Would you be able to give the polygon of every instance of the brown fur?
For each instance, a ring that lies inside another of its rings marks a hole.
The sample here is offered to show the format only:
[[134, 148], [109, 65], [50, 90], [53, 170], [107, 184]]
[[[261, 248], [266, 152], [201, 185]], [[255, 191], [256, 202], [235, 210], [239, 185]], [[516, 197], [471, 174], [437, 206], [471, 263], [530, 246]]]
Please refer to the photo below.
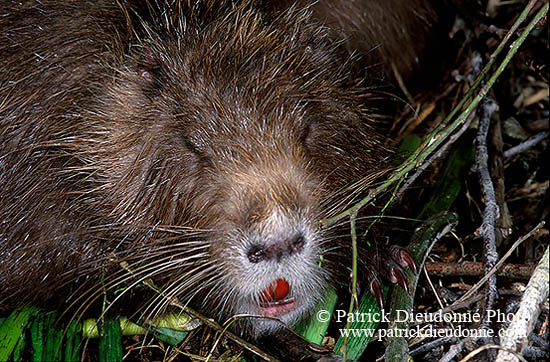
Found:
[[[0, 11], [0, 184], [0, 309], [24, 303], [89, 303], [102, 293], [97, 277], [106, 272], [103, 288], [110, 290], [151, 278], [168, 294], [198, 305], [207, 313], [222, 318], [241, 312], [254, 313], [262, 291], [276, 278], [287, 278], [299, 307], [282, 320], [291, 323], [302, 315], [317, 301], [338, 268], [341, 249], [328, 232], [318, 230], [316, 221], [337, 211], [329, 206], [342, 197], [341, 191], [365, 177], [382, 172], [387, 154], [381, 136], [371, 127], [367, 110], [368, 94], [359, 84], [345, 58], [340, 57], [329, 31], [300, 9], [267, 14], [246, 2], [233, 6], [223, 1], [204, 2], [201, 9], [182, 1], [163, 14], [138, 3], [99, 1], [70, 2], [32, 1], [6, 3]], [[256, 247], [274, 254], [261, 262], [251, 264], [250, 250]], [[258, 334], [278, 327], [274, 321], [252, 322]], [[167, 302], [158, 300], [147, 304], [150, 313], [160, 312]], [[120, 260], [129, 262], [136, 278], [118, 267]], [[324, 255], [324, 262], [318, 267], [320, 255]]]
[[[426, 62], [426, 54], [431, 48], [431, 42], [438, 37], [433, 32], [438, 30], [439, 20], [445, 8], [442, 1], [420, 0], [388, 0], [384, 1], [366, 0], [339, 1], [331, 0], [300, 0], [296, 3], [301, 7], [308, 7], [312, 12], [313, 17], [324, 25], [328, 27], [331, 38], [338, 44], [338, 51], [344, 56], [355, 56], [355, 70], [360, 72], [362, 68], [368, 77], [377, 77], [392, 74], [397, 71], [402, 78], [409, 78], [416, 72], [421, 70], [421, 62]], [[286, 6], [294, 5], [295, 0], [286, 0], [282, 2]], [[279, 0], [274, 7], [283, 6]]]

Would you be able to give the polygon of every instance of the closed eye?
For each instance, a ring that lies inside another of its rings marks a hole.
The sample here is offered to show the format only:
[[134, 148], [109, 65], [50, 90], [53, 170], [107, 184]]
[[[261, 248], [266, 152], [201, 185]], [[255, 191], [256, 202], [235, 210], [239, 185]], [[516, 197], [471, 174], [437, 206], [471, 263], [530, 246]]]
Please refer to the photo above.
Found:
[[204, 157], [204, 154], [197, 145], [193, 142], [187, 137], [184, 136], [184, 144], [187, 149], [194, 154], [200, 157]]
[[310, 121], [307, 121], [300, 131], [299, 138], [300, 142], [305, 145], [307, 144], [308, 138], [310, 136], [311, 132], [312, 124], [314, 122]]

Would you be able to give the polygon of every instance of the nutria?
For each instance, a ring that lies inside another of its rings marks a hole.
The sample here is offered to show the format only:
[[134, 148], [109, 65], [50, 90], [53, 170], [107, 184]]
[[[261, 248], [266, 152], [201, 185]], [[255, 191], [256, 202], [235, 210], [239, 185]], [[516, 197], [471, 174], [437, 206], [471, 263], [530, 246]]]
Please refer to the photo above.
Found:
[[[185, 1], [162, 5], [120, 0], [66, 1], [5, 1], [0, 12], [0, 215], [0, 310], [28, 303], [59, 308], [91, 302], [100, 295], [150, 279], [168, 296], [178, 298], [221, 320], [239, 312], [275, 317], [290, 325], [310, 310], [330, 284], [347, 273], [349, 242], [336, 231], [319, 229], [318, 221], [337, 212], [346, 204], [338, 201], [361, 193], [362, 180], [385, 172], [390, 155], [382, 135], [373, 127], [369, 114], [369, 92], [353, 72], [355, 58], [341, 55], [341, 42], [325, 24], [297, 5], [279, 9], [249, 1]], [[393, 248], [393, 257], [380, 264], [367, 250], [364, 263], [369, 289], [380, 298], [378, 272], [389, 274], [394, 282], [401, 280], [400, 268], [414, 265], [406, 251]], [[281, 324], [272, 320], [246, 319], [253, 336], [276, 330]], [[161, 313], [168, 302], [159, 296], [142, 307], [150, 313]], [[129, 272], [119, 266], [126, 261]]]

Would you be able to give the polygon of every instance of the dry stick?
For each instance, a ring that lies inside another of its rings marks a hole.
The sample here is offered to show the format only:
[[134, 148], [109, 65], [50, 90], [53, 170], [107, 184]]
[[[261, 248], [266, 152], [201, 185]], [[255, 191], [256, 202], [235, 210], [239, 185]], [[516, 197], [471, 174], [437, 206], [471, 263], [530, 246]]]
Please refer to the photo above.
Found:
[[525, 358], [529, 358], [532, 360], [530, 361], [537, 360], [544, 360], [548, 355], [548, 347], [537, 347], [529, 346], [525, 348], [524, 354]]
[[233, 333], [226, 330], [221, 326], [217, 323], [210, 319], [205, 317], [199, 313], [190, 308], [179, 303], [172, 303], [172, 305], [176, 306], [181, 309], [188, 313], [196, 318], [200, 319], [204, 324], [218, 331], [223, 332], [226, 337], [230, 339], [238, 345], [243, 348], [249, 351], [259, 357], [267, 361], [280, 361], [267, 353], [264, 352], [252, 344], [246, 341]]
[[[455, 337], [443, 337], [433, 341], [421, 346], [413, 350], [411, 350], [410, 355], [415, 355], [427, 352], [434, 348], [450, 343], [455, 343], [450, 349], [458, 351], [450, 357], [452, 358], [445, 360], [450, 361], [454, 356], [462, 350], [462, 346], [469, 340], [465, 339], [459, 341], [459, 339]], [[454, 304], [440, 310], [435, 313], [432, 313], [432, 315], [439, 314], [443, 315], [454, 310], [464, 308], [472, 304], [477, 302], [483, 298], [480, 294], [470, 299], [458, 304]], [[433, 348], [428, 348], [428, 345], [432, 347]], [[416, 325], [413, 322], [412, 325]]]
[[496, 221], [496, 226], [495, 233], [497, 245], [501, 245], [504, 238], [508, 237], [511, 233], [513, 229], [513, 221], [511, 217], [506, 199], [505, 172], [503, 152], [503, 137], [502, 122], [498, 118], [494, 124], [491, 137], [492, 151], [493, 152], [492, 161], [489, 169], [494, 183], [496, 200], [500, 210], [500, 216]]
[[543, 131], [533, 136], [521, 143], [509, 149], [504, 152], [504, 158], [510, 158], [515, 155], [524, 151], [534, 146], [543, 140], [549, 137], [549, 131]]
[[[434, 313], [430, 313], [429, 316], [442, 315], [460, 309], [465, 308], [483, 299], [483, 296], [479, 295], [476, 296], [471, 298], [461, 303], [454, 305], [454, 304], [441, 309]], [[410, 324], [413, 326], [417, 325], [422, 323], [420, 322], [416, 322]]]
[[476, 339], [472, 338], [464, 338], [459, 342], [455, 344], [450, 347], [448, 352], [438, 361], [441, 362], [449, 362], [453, 360], [455, 356], [459, 354], [463, 349], [465, 344], [470, 341], [474, 340], [474, 342], [477, 338]]
[[443, 305], [443, 303], [440, 296], [431, 279], [424, 265], [423, 272], [430, 288], [433, 294], [436, 299], [437, 303], [439, 304], [440, 308], [444, 308]]
[[[485, 350], [495, 350], [497, 349], [502, 350], [509, 351], [509, 353], [514, 353], [514, 352], [504, 347], [498, 345], [490, 344], [486, 344], [469, 353], [466, 357], [459, 361], [462, 362], [466, 362], [473, 358], [476, 355]], [[523, 357], [518, 355], [517, 358], [523, 362], [528, 362]]]
[[545, 252], [538, 264], [527, 286], [519, 307], [506, 331], [501, 338], [500, 343], [503, 347], [512, 350], [512, 353], [501, 351], [498, 353], [497, 362], [514, 362], [518, 361], [518, 355], [524, 351], [529, 341], [528, 337], [531, 333], [539, 316], [541, 309], [540, 305], [548, 298], [549, 290], [549, 262], [550, 252], [548, 246]]
[[[449, 276], [472, 276], [479, 277], [486, 274], [483, 269], [483, 265], [481, 262], [467, 261], [460, 262], [434, 262], [426, 263], [425, 268], [430, 275], [442, 277]], [[497, 270], [497, 276], [504, 277], [511, 279], [529, 280], [535, 268], [533, 265], [521, 264], [513, 264], [507, 263]]]
[[[428, 352], [434, 348], [451, 343], [456, 343], [450, 348], [454, 348], [458, 350], [458, 352], [462, 349], [462, 345], [466, 343], [467, 339], [460, 341], [455, 337], [443, 337], [423, 345], [415, 349], [410, 351], [411, 356]], [[483, 296], [479, 295], [458, 304], [454, 304], [439, 310], [435, 313], [439, 313], [442, 315], [455, 310], [467, 307], [472, 304], [477, 302], [483, 298]], [[456, 346], [462, 344], [459, 348]], [[416, 325], [413, 322], [412, 325]], [[451, 358], [455, 357], [453, 355]]]
[[[487, 138], [493, 113], [497, 111], [498, 107], [495, 101], [488, 97], [483, 100], [482, 105], [482, 115], [479, 122], [478, 134], [476, 138], [476, 167], [479, 174], [479, 180], [485, 205], [483, 213], [482, 224], [480, 228], [483, 239], [483, 252], [485, 260], [485, 272], [487, 273], [492, 270], [494, 266], [498, 261], [498, 254], [496, 244], [495, 224], [500, 215], [500, 210], [496, 198], [494, 186], [489, 171], [489, 158], [487, 144]], [[497, 276], [495, 272], [488, 280], [485, 293], [485, 301], [483, 305], [482, 317], [480, 328], [488, 328], [490, 323], [487, 312], [492, 310], [498, 293], [497, 284]], [[494, 344], [494, 337], [483, 337], [485, 344]], [[496, 354], [494, 350], [488, 350], [490, 360], [496, 359]]]
[[[455, 130], [466, 121], [468, 117], [495, 82], [532, 29], [537, 24], [548, 9], [548, 2], [539, 11], [534, 19], [523, 32], [519, 38], [512, 44], [508, 53], [503, 61], [487, 82], [487, 83], [472, 100], [471, 98], [477, 88], [481, 82], [486, 76], [494, 63], [498, 54], [504, 49], [507, 42], [525, 19], [537, 1], [538, 0], [531, 0], [522, 12], [510, 30], [496, 49], [492, 54], [490, 59], [472, 87], [448, 116], [426, 139], [422, 145], [380, 185], [369, 193], [369, 195], [358, 202], [353, 206], [333, 217], [321, 221], [322, 226], [327, 227], [352, 214], [371, 202], [391, 185], [406, 177], [408, 173], [419, 165], [439, 147], [441, 143], [448, 139]], [[450, 120], [459, 112], [466, 103], [471, 100], [466, 108], [455, 121], [449, 124]]]
[[[472, 296], [479, 288], [483, 286], [488, 279], [500, 268], [505, 261], [521, 243], [539, 232], [544, 225], [544, 220], [533, 229], [525, 235], [517, 240], [503, 257], [498, 262], [488, 274], [486, 275], [466, 293], [449, 307], [448, 308], [456, 306]], [[470, 338], [465, 338], [458, 343], [450, 347], [449, 351], [438, 361], [441, 362], [451, 362], [457, 354], [461, 352], [466, 342], [478, 339]]]
[[[496, 197], [493, 183], [490, 176], [489, 167], [488, 162], [489, 158], [487, 146], [487, 138], [492, 115], [498, 108], [494, 100], [487, 98], [483, 100], [482, 115], [479, 123], [478, 134], [476, 138], [476, 165], [479, 176], [479, 180], [485, 205], [482, 224], [480, 229], [484, 242], [485, 273], [491, 271], [498, 260], [498, 254], [496, 248], [495, 221], [499, 218], [500, 212]], [[485, 309], [483, 313], [482, 327], [488, 326], [485, 312], [492, 309], [495, 301], [497, 292], [496, 277], [496, 272], [488, 279], [486, 294]]]
[[452, 343], [456, 343], [458, 340], [458, 338], [453, 336], [454, 337], [442, 337], [430, 342], [424, 344], [413, 350], [411, 350], [409, 354], [412, 356], [429, 352], [435, 348]]
[[478, 289], [482, 287], [489, 278], [498, 271], [498, 270], [521, 243], [533, 236], [539, 233], [544, 226], [546, 222], [542, 221], [529, 232], [523, 236], [518, 239], [510, 248], [507, 252], [498, 262], [491, 271], [490, 271], [482, 278], [467, 292], [455, 302], [454, 301], [453, 305], [461, 303], [472, 296]]

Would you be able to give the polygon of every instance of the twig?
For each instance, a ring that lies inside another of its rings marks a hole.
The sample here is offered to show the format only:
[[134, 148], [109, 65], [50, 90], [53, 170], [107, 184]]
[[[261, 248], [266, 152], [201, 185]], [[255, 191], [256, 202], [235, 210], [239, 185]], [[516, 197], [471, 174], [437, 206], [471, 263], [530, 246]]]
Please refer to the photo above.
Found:
[[[480, 229], [484, 242], [485, 272], [487, 273], [492, 270], [498, 260], [498, 254], [496, 248], [495, 223], [499, 216], [500, 212], [489, 170], [488, 161], [487, 138], [490, 125], [490, 120], [492, 115], [498, 108], [495, 102], [489, 98], [483, 99], [482, 115], [479, 123], [478, 134], [476, 138], [476, 166], [479, 174], [480, 184], [485, 205], [482, 224]], [[489, 325], [486, 316], [486, 311], [492, 309], [497, 296], [497, 277], [495, 272], [488, 280], [486, 291], [486, 299], [484, 305], [483, 319], [481, 325], [485, 326]]]
[[543, 140], [549, 137], [549, 131], [543, 131], [533, 136], [521, 143], [509, 149], [504, 152], [504, 157], [507, 159], [512, 157], [534, 146]]
[[503, 335], [500, 341], [502, 347], [512, 350], [513, 353], [502, 351], [498, 352], [497, 362], [518, 361], [518, 353], [521, 354], [527, 345], [529, 335], [533, 329], [540, 313], [540, 305], [548, 298], [549, 292], [549, 275], [550, 273], [549, 266], [550, 252], [548, 246], [545, 252], [538, 264], [527, 286], [519, 307], [512, 321]]
[[443, 305], [443, 303], [440, 296], [431, 279], [425, 267], [423, 269], [423, 273], [424, 273], [429, 286], [440, 308], [444, 308]]
[[246, 349], [255, 355], [267, 361], [277, 361], [279, 360], [270, 355], [264, 352], [252, 344], [248, 342], [236, 335], [226, 330], [221, 326], [217, 323], [210, 319], [205, 317], [199, 313], [190, 308], [177, 303], [172, 305], [177, 306], [194, 317], [199, 319], [206, 325], [218, 331], [223, 332], [226, 337], [230, 339], [242, 348]]
[[[464, 362], [468, 361], [481, 352], [488, 349], [491, 350], [499, 349], [500, 350], [509, 350], [506, 348], [498, 345], [490, 344], [486, 344], [469, 353], [465, 358], [460, 361], [460, 362]], [[519, 357], [517, 358], [523, 362], [528, 362], [521, 356], [517, 356]], [[513, 353], [513, 351], [509, 352], [507, 353]]]
[[513, 227], [513, 221], [509, 211], [508, 205], [506, 199], [505, 170], [503, 152], [503, 142], [502, 127], [500, 119], [496, 119], [492, 130], [491, 145], [493, 155], [490, 165], [490, 173], [494, 182], [495, 196], [500, 211], [500, 215], [496, 222], [496, 227], [495, 231], [496, 235], [496, 243], [497, 247], [501, 245], [504, 238], [508, 237], [512, 233]]
[[483, 286], [486, 281], [498, 270], [521, 243], [533, 236], [539, 233], [543, 227], [546, 222], [542, 221], [538, 225], [525, 235], [519, 238], [510, 248], [507, 252], [498, 262], [491, 271], [489, 271], [486, 275], [461, 297], [457, 301], [453, 303], [453, 305], [458, 304], [464, 301], [472, 296], [479, 288]]
[[[462, 302], [457, 304], [453, 304], [437, 311], [431, 314], [435, 315], [442, 315], [452, 311], [460, 309], [465, 308], [479, 301], [484, 297], [480, 295], [478, 295]], [[415, 325], [419, 323], [413, 323], [410, 325]]]
[[454, 337], [442, 337], [428, 343], [425, 343], [415, 349], [410, 351], [410, 355], [415, 356], [413, 355], [423, 354], [428, 352], [435, 348], [451, 343], [456, 343], [458, 340], [458, 338], [453, 336]]
[[527, 346], [524, 351], [523, 353], [524, 357], [529, 358], [532, 360], [544, 360], [548, 355], [548, 347], [544, 348], [538, 347]]
[[414, 103], [414, 99], [406, 87], [402, 77], [400, 73], [397, 69], [397, 67], [394, 62], [391, 62], [391, 65], [392, 71], [397, 82], [401, 90], [406, 97], [409, 103], [412, 104]]
[[459, 354], [463, 350], [464, 346], [467, 342], [474, 341], [475, 341], [479, 338], [464, 338], [457, 343], [451, 346], [449, 350], [439, 361], [440, 362], [449, 362], [453, 360], [455, 356]]
[[[471, 289], [449, 307], [453, 307], [462, 303], [473, 295], [501, 266], [504, 262], [521, 243], [540, 231], [544, 225], [544, 220], [535, 227], [535, 228], [525, 235], [517, 240], [503, 257], [498, 262], [490, 272], [477, 283]], [[438, 361], [441, 362], [449, 362], [453, 360], [455, 356], [463, 350], [465, 344], [470, 341], [476, 341], [478, 338], [464, 338], [458, 343], [450, 347], [449, 351]]]
[[[198, 319], [207, 326], [224, 334], [228, 338], [234, 341], [239, 346], [248, 350], [257, 356], [267, 361], [277, 361], [279, 360], [261, 350], [252, 344], [227, 330], [211, 319], [207, 318], [201, 314], [189, 307], [180, 303], [176, 300], [167, 296], [156, 286], [149, 280], [140, 279], [135, 283], [139, 283], [151, 289], [164, 298], [169, 299], [171, 305], [178, 308], [182, 311]], [[129, 273], [135, 275], [129, 267], [126, 262], [120, 263], [121, 267]], [[180, 321], [176, 318], [174, 322], [178, 325], [184, 325], [188, 320], [188, 316], [184, 315], [185, 321]]]
[[[464, 261], [462, 262], [433, 262], [427, 263], [425, 267], [428, 273], [432, 275], [441, 277], [446, 276], [481, 276], [486, 275], [481, 262]], [[533, 265], [521, 264], [513, 264], [507, 263], [497, 270], [497, 275], [513, 279], [529, 280], [535, 268]]]

